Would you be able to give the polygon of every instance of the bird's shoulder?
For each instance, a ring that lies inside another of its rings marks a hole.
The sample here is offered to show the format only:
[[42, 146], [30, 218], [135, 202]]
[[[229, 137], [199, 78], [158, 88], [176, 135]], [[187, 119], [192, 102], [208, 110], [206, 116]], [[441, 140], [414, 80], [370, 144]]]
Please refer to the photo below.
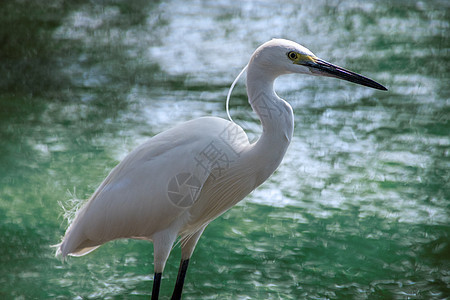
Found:
[[171, 172], [186, 171], [197, 168], [199, 156], [201, 158], [205, 155], [223, 155], [231, 157], [246, 147], [249, 143], [246, 135], [242, 128], [234, 123], [224, 119], [215, 117], [203, 117], [182, 123], [168, 130], [161, 132], [136, 148], [125, 157], [114, 169], [109, 176], [120, 178], [124, 176], [129, 176], [133, 173], [137, 176], [141, 173], [147, 173], [150, 169]]
[[248, 143], [248, 139], [242, 128], [234, 123], [224, 119], [215, 117], [203, 117], [182, 123], [172, 128], [162, 132], [154, 136], [131, 152], [125, 159], [129, 158], [149, 160], [161, 156], [166, 156], [176, 153], [180, 155], [192, 153], [196, 153], [211, 142], [225, 142], [231, 145], [238, 143]]

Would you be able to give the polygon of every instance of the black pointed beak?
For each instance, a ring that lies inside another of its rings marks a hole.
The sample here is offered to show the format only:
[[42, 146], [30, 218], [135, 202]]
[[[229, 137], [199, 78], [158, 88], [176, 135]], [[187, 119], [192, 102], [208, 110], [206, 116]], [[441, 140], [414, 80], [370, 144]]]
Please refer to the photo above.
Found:
[[387, 91], [387, 88], [380, 84], [364, 76], [332, 64], [318, 58], [316, 58], [304, 65], [310, 68], [310, 70], [313, 74], [330, 77], [333, 77], [349, 81], [358, 84], [376, 89], [381, 90]]

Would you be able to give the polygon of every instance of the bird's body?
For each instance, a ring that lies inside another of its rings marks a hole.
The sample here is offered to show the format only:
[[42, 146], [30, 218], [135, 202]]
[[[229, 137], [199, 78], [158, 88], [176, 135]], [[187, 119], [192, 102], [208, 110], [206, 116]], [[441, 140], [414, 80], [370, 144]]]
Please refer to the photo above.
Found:
[[263, 132], [256, 143], [250, 143], [244, 131], [234, 122], [214, 117], [205, 117], [186, 122], [157, 135], [131, 152], [110, 173], [83, 208], [79, 212], [67, 231], [59, 250], [62, 255], [83, 255], [111, 240], [122, 238], [150, 239], [154, 244], [155, 279], [153, 298], [157, 298], [159, 290], [159, 281], [172, 246], [177, 237], [181, 236], [182, 262], [173, 298], [180, 297], [188, 261], [204, 229], [209, 223], [241, 200], [270, 176], [279, 165], [291, 140], [293, 132], [293, 111], [289, 104], [274, 94], [273, 85], [275, 78], [286, 73], [303, 73], [336, 77], [353, 76], [345, 79], [376, 88], [383, 87], [368, 79], [320, 60], [307, 49], [293, 42], [284, 40], [272, 40], [257, 49], [250, 60], [247, 70], [247, 90], [251, 106], [261, 120]]
[[[241, 200], [273, 173], [281, 160], [289, 140], [271, 145], [281, 148], [276, 154], [280, 159], [264, 159], [264, 150], [249, 143], [247, 136], [241, 127], [232, 122], [217, 117], [205, 117], [186, 122], [155, 136], [134, 150], [114, 168], [94, 194], [88, 203], [77, 215], [66, 235], [67, 242], [61, 246], [62, 255], [82, 255], [109, 241], [120, 238], [133, 238], [154, 240], [154, 235], [163, 232], [166, 236], [162, 241], [168, 241], [167, 245], [160, 245], [170, 249], [175, 238], [180, 235], [184, 242], [211, 221]], [[191, 184], [177, 181], [177, 185], [169, 186], [170, 182], [180, 174], [186, 174], [185, 179], [198, 179]], [[184, 203], [176, 202], [176, 197], [188, 196]], [[259, 151], [262, 155], [254, 155]], [[272, 163], [264, 164], [267, 160]]]
[[[255, 188], [269, 177], [278, 165], [289, 141], [279, 144], [278, 160], [262, 159], [262, 155], [252, 155], [256, 150], [265, 154], [263, 150], [249, 143], [247, 136], [240, 126], [224, 119], [213, 117], [205, 117], [186, 122], [155, 136], [134, 150], [114, 168], [93, 195], [87, 204], [79, 213], [66, 234], [66, 242], [61, 245], [62, 255], [82, 255], [109, 241], [120, 238], [133, 238], [154, 240], [154, 234], [165, 234], [161, 247], [170, 249], [175, 238], [180, 235], [184, 242], [215, 218], [240, 201]], [[176, 186], [169, 186], [170, 181], [180, 174], [186, 174], [185, 178], [199, 180], [191, 184], [178, 181]], [[179, 197], [188, 196], [185, 203], [176, 202], [177, 191]], [[264, 161], [274, 162], [264, 165]]]

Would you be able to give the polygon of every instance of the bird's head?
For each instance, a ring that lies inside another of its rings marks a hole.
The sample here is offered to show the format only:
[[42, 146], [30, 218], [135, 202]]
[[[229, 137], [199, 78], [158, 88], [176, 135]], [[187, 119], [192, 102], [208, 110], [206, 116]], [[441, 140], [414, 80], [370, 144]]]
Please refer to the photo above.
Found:
[[319, 58], [308, 49], [292, 41], [281, 39], [273, 39], [260, 46], [254, 53], [250, 62], [262, 69], [269, 70], [275, 76], [291, 73], [297, 73], [320, 76], [334, 77], [369, 87], [381, 90], [387, 90], [384, 86], [366, 77], [327, 62]]

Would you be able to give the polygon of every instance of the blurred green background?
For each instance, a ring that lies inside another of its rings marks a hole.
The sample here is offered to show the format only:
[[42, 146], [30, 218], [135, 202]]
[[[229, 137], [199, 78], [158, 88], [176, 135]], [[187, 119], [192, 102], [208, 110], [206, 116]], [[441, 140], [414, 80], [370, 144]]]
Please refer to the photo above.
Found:
[[[224, 103], [229, 86], [257, 46], [274, 37], [291, 39], [309, 48], [319, 57], [368, 76], [388, 87], [389, 92], [381, 92], [337, 80], [296, 75], [279, 78], [275, 89], [295, 109], [296, 125], [293, 141], [279, 170], [244, 201], [209, 225], [194, 252], [185, 285], [184, 299], [448, 299], [450, 294], [449, 231], [450, 166], [449, 1], [242, 1], [68, 1], [4, 1], [0, 3], [0, 298], [4, 299], [51, 299], [141, 298], [150, 296], [153, 277], [152, 245], [144, 241], [125, 240], [110, 242], [89, 255], [60, 262], [51, 246], [59, 242], [68, 224], [63, 214], [89, 197], [112, 168], [133, 148], [157, 133], [189, 119], [209, 115], [226, 117]], [[232, 95], [232, 117], [247, 131], [252, 141], [260, 134], [260, 124], [248, 105], [242, 79]], [[171, 294], [179, 265], [180, 247], [175, 247], [166, 267], [160, 292], [163, 299]]]

